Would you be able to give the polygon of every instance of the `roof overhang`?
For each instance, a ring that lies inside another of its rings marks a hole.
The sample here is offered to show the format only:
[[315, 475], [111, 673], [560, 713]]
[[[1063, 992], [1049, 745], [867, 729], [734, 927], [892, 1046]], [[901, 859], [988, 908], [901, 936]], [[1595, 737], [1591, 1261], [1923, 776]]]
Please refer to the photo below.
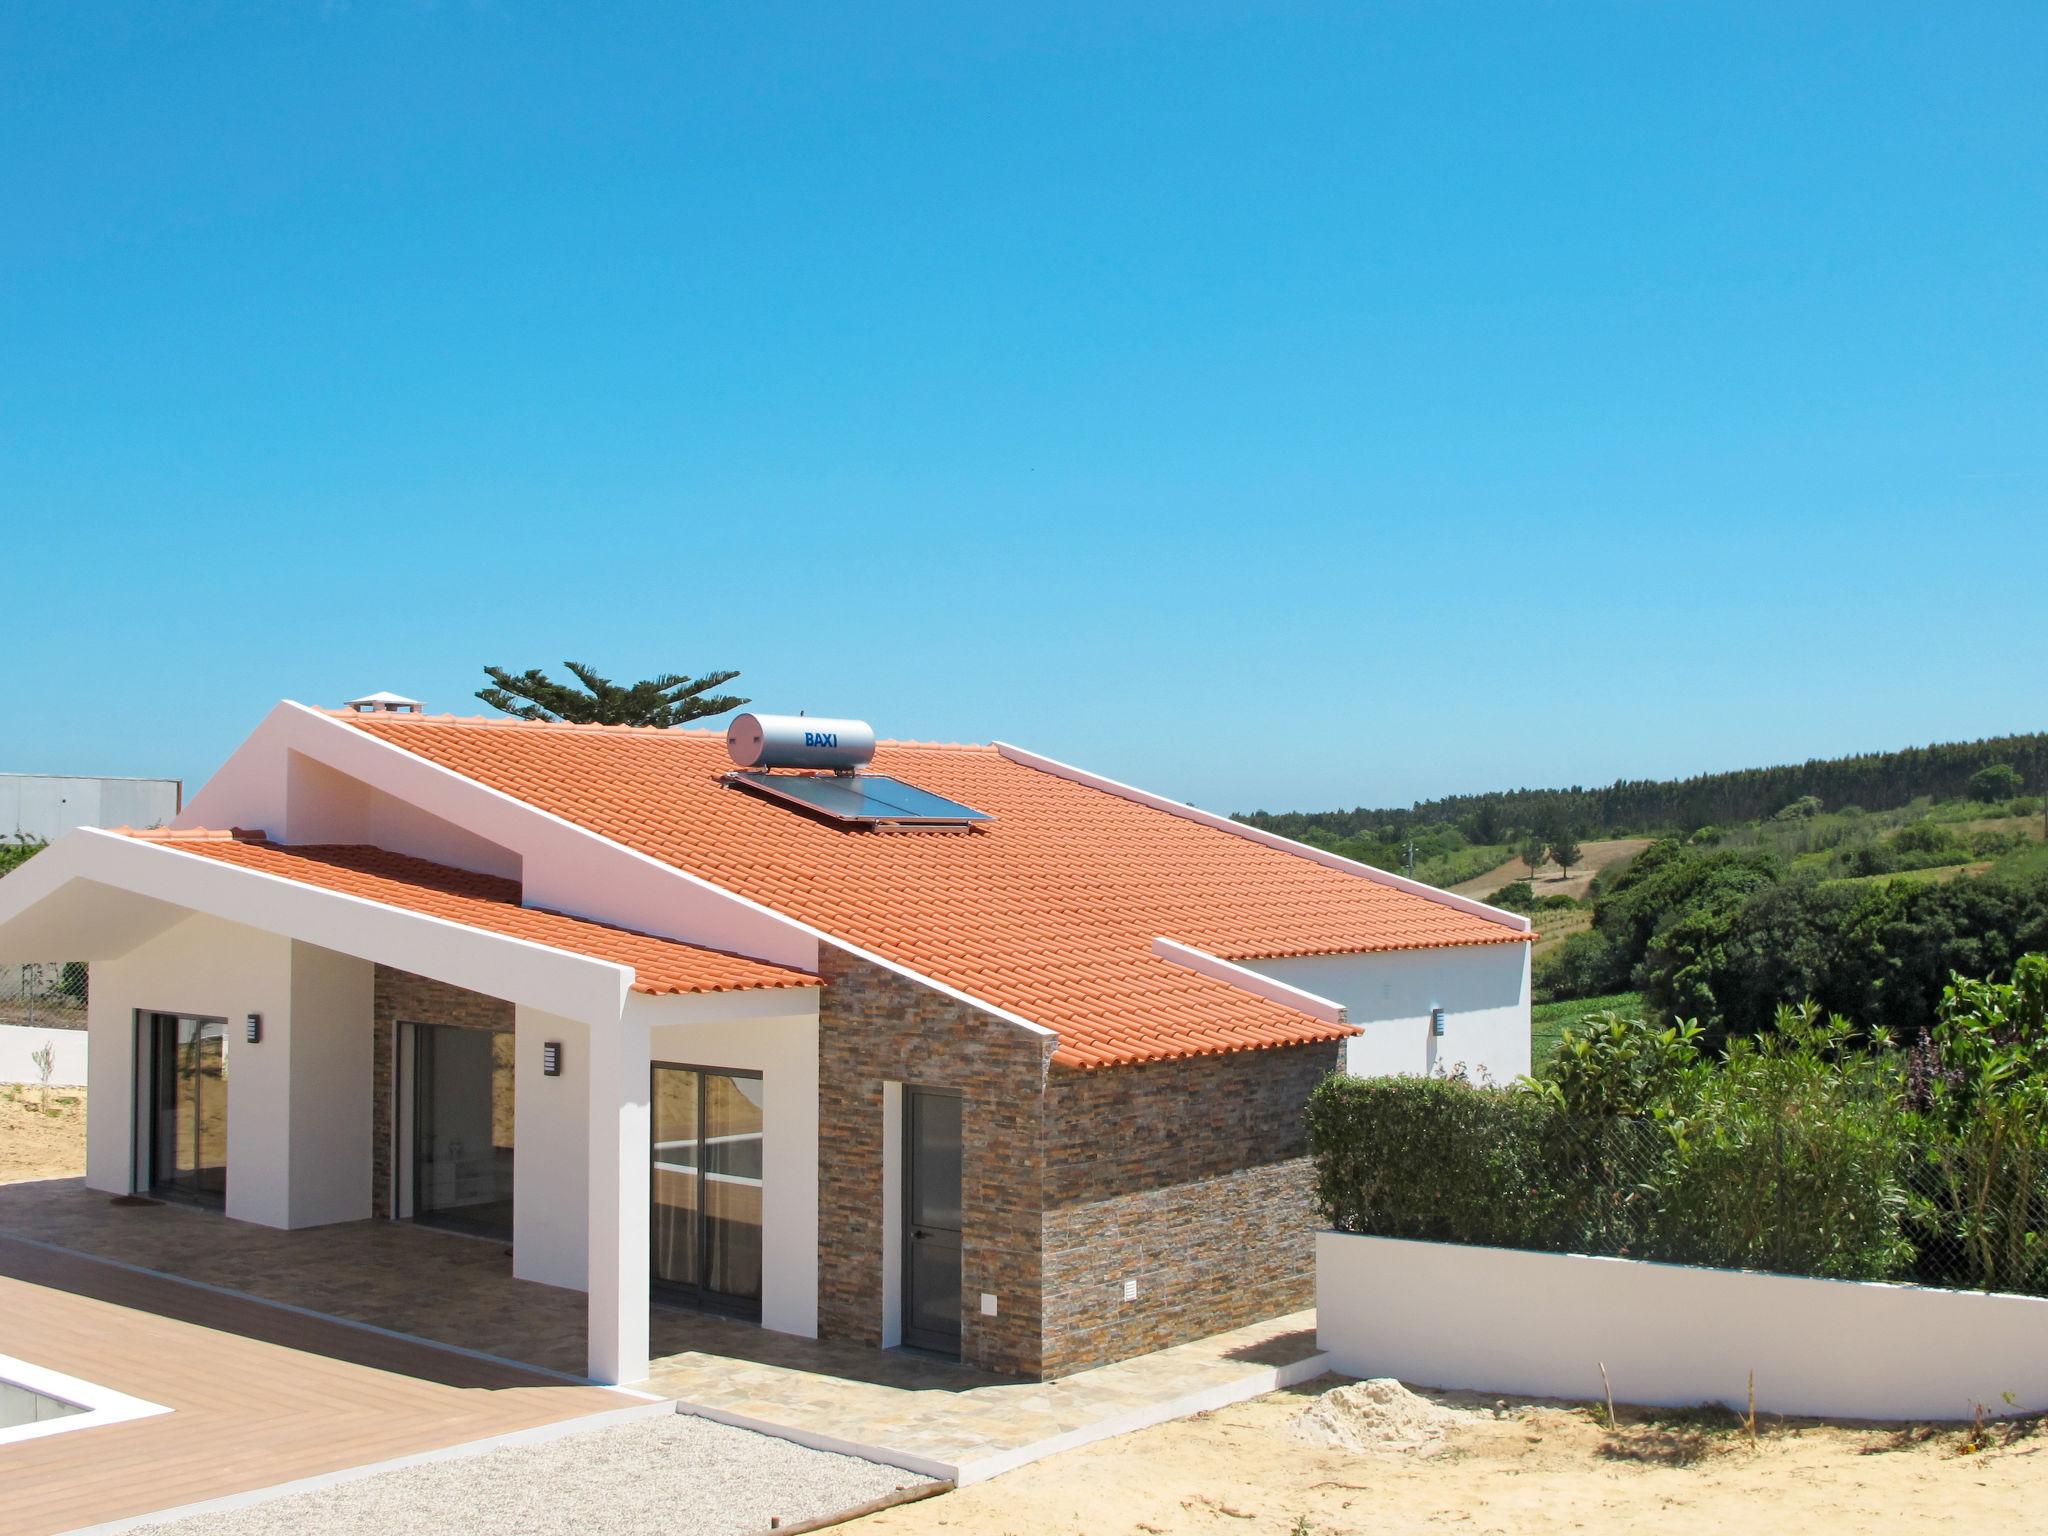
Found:
[[620, 1019], [635, 972], [627, 966], [178, 852], [174, 846], [83, 828], [68, 834], [0, 880], [0, 960], [114, 959], [196, 912], [385, 965], [587, 1023], [607, 1024]]

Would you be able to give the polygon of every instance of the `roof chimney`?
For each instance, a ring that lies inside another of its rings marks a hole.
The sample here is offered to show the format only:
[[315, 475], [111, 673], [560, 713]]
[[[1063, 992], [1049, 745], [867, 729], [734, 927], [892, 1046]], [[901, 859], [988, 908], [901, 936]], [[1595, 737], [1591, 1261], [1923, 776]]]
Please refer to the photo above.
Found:
[[419, 714], [424, 712], [424, 707], [420, 701], [402, 696], [392, 692], [380, 690], [345, 702], [345, 708], [353, 712], [366, 714], [373, 713]]

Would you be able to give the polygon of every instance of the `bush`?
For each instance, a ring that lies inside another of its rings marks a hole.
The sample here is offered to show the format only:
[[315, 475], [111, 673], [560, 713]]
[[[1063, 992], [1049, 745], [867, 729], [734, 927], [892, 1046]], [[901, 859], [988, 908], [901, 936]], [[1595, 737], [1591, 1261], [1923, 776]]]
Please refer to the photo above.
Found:
[[1945, 862], [1960, 862], [1967, 854], [1967, 849], [1951, 828], [1931, 820], [1923, 820], [1900, 829], [1891, 840], [1891, 847], [1896, 853], [1920, 856], [1920, 867]]
[[1310, 1096], [1307, 1115], [1308, 1140], [1315, 1167], [1314, 1199], [1325, 1221], [1338, 1230], [1431, 1241], [1526, 1247], [1536, 1232], [1527, 1215], [1525, 1192], [1540, 1186], [1538, 1147], [1547, 1110], [1541, 1100], [1514, 1090], [1478, 1087], [1461, 1076], [1356, 1078], [1338, 1074], [1323, 1081]]
[[1767, 1032], [1731, 1042], [1717, 1062], [1704, 1054], [1701, 1030], [1608, 1012], [1569, 1030], [1542, 1075], [1510, 1089], [1478, 1088], [1461, 1077], [1326, 1080], [1311, 1097], [1308, 1126], [1319, 1208], [1338, 1230], [1421, 1240], [1596, 1253], [1850, 1279], [1910, 1279], [2048, 1295], [2048, 955], [2028, 955], [2004, 985], [1952, 978], [1941, 999], [1939, 1025], [1904, 1052], [1810, 1003], [1777, 1009]]
[[1575, 910], [1582, 904], [1573, 897], [1560, 893], [1552, 893], [1544, 896], [1537, 901], [1536, 906], [1537, 910]]
[[1967, 781], [1967, 791], [1972, 799], [1985, 803], [2010, 799], [2019, 794], [2023, 786], [2021, 774], [2010, 763], [1996, 762], [1985, 765], [1974, 772]]
[[1631, 970], [1626, 952], [1600, 931], [1592, 930], [1574, 934], [1533, 961], [1532, 993], [1537, 1003], [1603, 995], [1629, 989]]
[[1700, 1090], [1695, 1104], [1667, 1121], [1670, 1142], [1645, 1240], [1646, 1251], [1663, 1259], [1839, 1278], [1884, 1279], [1907, 1274], [1915, 1252], [1903, 1229], [1905, 1122], [1880, 1080], [1882, 1067], [1855, 1048], [1849, 1025], [1809, 1004], [1778, 1010], [1773, 1031], [1755, 1039], [1733, 1041], [1719, 1070], [1689, 1075], [1685, 1083]]
[[1488, 904], [1507, 910], [1526, 912], [1533, 910], [1536, 900], [1532, 886], [1528, 880], [1518, 880], [1501, 887], [1486, 898]]

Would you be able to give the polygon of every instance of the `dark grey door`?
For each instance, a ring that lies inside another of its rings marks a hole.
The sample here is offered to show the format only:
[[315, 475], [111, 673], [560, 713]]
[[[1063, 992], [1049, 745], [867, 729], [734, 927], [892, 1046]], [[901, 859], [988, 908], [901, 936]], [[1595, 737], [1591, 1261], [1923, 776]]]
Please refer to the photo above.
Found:
[[149, 1185], [153, 1193], [215, 1206], [224, 1205], [227, 1167], [227, 1091], [226, 1028], [225, 1021], [167, 1014], [149, 1014], [146, 1038], [151, 1083]]
[[958, 1355], [960, 1343], [961, 1295], [961, 1202], [962, 1184], [961, 1099], [956, 1093], [910, 1087], [906, 1091], [905, 1230], [902, 1336], [906, 1345]]

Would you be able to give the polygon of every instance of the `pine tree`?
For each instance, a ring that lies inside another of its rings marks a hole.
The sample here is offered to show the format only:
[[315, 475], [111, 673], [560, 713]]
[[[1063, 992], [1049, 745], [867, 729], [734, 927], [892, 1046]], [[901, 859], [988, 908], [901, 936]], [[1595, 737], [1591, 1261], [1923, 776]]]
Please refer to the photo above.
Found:
[[1527, 867], [1532, 880], [1545, 859], [1546, 849], [1543, 839], [1539, 836], [1532, 836], [1524, 843], [1520, 852], [1520, 857]]
[[734, 709], [750, 701], [736, 696], [707, 694], [740, 674], [735, 670], [718, 671], [694, 678], [666, 675], [621, 687], [583, 663], [564, 663], [584, 686], [584, 691], [553, 680], [535, 668], [515, 676], [497, 666], [483, 668], [494, 685], [477, 691], [476, 697], [497, 709], [528, 720], [667, 727]]
[[1549, 855], [1560, 867], [1566, 877], [1568, 877], [1571, 866], [1579, 860], [1582, 851], [1579, 845], [1569, 833], [1561, 833], [1554, 838], [1549, 847]]

